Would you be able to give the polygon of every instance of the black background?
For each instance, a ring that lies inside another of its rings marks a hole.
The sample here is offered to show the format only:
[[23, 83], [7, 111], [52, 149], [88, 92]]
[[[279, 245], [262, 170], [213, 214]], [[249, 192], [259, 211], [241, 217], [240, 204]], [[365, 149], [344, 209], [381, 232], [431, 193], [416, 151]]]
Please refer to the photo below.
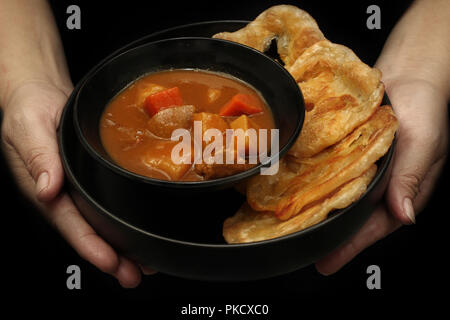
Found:
[[[388, 302], [396, 303], [400, 309], [415, 308], [425, 296], [433, 296], [437, 289], [446, 287], [447, 264], [443, 261], [447, 255], [445, 226], [441, 221], [449, 211], [444, 199], [448, 194], [448, 168], [427, 207], [417, 219], [417, 225], [404, 227], [366, 250], [336, 274], [328, 277], [322, 276], [311, 266], [290, 274], [262, 281], [233, 283], [217, 283], [186, 280], [161, 274], [145, 277], [137, 289], [122, 289], [116, 281], [81, 259], [65, 241], [39, 217], [37, 213], [19, 194], [2, 158], [0, 172], [2, 191], [3, 240], [3, 290], [7, 291], [10, 298], [41, 302], [101, 301], [105, 298], [146, 301], [149, 318], [157, 310], [166, 310], [166, 318], [175, 318], [180, 307], [187, 304], [216, 305], [235, 303], [266, 303], [270, 305], [273, 319], [285, 312], [307, 310], [312, 306], [305, 301], [317, 301], [326, 306], [332, 301], [342, 301], [341, 306], [346, 308], [357, 300], [365, 299], [371, 303]], [[51, 1], [61, 34], [73, 82], [77, 83], [85, 73], [101, 59], [131, 41], [159, 30], [183, 24], [211, 20], [233, 19], [252, 20], [261, 12], [277, 2], [263, 1], [212, 1], [206, 2], [184, 1], [116, 1], [59, 1]], [[315, 18], [326, 37], [332, 41], [351, 47], [361, 59], [370, 65], [374, 64], [390, 31], [409, 4], [409, 1], [337, 1], [305, 0], [292, 3], [306, 10]], [[70, 291], [66, 287], [66, 267], [72, 264], [79, 265], [82, 271], [82, 289]], [[367, 30], [366, 25], [366, 7], [375, 3], [381, 7], [381, 30]], [[371, 263], [381, 267], [381, 290], [367, 290], [366, 285], [366, 269]], [[81, 9], [81, 30], [66, 29], [66, 7], [77, 3]]]

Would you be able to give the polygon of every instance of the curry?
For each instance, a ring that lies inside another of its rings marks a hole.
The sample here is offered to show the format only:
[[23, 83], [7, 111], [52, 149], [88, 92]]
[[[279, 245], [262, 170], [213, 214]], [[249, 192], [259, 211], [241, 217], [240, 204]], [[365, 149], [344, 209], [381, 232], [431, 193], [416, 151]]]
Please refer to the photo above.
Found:
[[[186, 70], [182, 69], [157, 72], [146, 75], [136, 80], [112, 99], [103, 112], [100, 122], [100, 135], [104, 148], [114, 162], [126, 170], [151, 178], [174, 181], [200, 181], [218, 178], [241, 172], [255, 166], [255, 162], [248, 160], [252, 144], [258, 145], [259, 133], [264, 129], [270, 130], [276, 127], [269, 107], [263, 98], [254, 88], [240, 80], [225, 74], [201, 70]], [[211, 161], [197, 161], [195, 147], [196, 142], [193, 136], [199, 132], [202, 137], [198, 153], [204, 155], [208, 152], [216, 160], [231, 150], [234, 163], [223, 163]], [[188, 146], [192, 151], [184, 155], [181, 161], [174, 161], [174, 151], [180, 144], [180, 131], [182, 135], [191, 134]], [[240, 144], [235, 140], [230, 149], [226, 142], [227, 131], [240, 129], [245, 133], [245, 141]], [[256, 142], [247, 134], [252, 128], [256, 131]], [[211, 144], [222, 141], [222, 148], [218, 143], [211, 153]], [[244, 161], [237, 161], [239, 155], [243, 156]], [[215, 135], [210, 132], [220, 132]]]

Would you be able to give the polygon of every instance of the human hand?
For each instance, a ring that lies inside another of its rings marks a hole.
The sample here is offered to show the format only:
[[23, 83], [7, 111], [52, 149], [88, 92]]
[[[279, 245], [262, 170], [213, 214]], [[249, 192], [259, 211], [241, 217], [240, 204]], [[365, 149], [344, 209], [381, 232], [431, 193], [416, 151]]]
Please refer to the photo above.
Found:
[[57, 144], [56, 132], [64, 105], [72, 88], [62, 90], [47, 81], [28, 81], [14, 89], [5, 101], [2, 128], [2, 148], [18, 185], [24, 193], [38, 208], [47, 221], [62, 235], [81, 257], [87, 260], [101, 270], [114, 276], [123, 287], [135, 287], [140, 283], [141, 273], [138, 266], [127, 258], [116, 253], [112, 247], [99, 237], [78, 211], [68, 194], [61, 191], [64, 175]]
[[363, 250], [392, 232], [404, 224], [415, 223], [415, 215], [423, 209], [432, 192], [446, 159], [448, 148], [448, 128], [447, 99], [445, 94], [434, 85], [424, 80], [418, 79], [411, 79], [395, 78], [393, 79], [384, 79], [387, 92], [399, 122], [399, 128], [397, 132], [397, 143], [392, 165], [392, 174], [384, 198], [384, 202], [379, 204], [375, 211], [362, 228], [354, 235], [352, 239], [316, 263], [317, 270], [325, 276], [336, 272]]

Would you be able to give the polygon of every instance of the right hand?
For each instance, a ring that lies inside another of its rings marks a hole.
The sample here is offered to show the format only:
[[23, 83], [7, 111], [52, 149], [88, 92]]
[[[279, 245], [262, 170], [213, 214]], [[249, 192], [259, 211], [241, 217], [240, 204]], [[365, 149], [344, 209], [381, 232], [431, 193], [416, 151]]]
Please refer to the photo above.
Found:
[[448, 126], [447, 99], [445, 94], [435, 86], [423, 80], [405, 78], [385, 79], [388, 94], [399, 122], [399, 129], [397, 133], [396, 151], [392, 163], [392, 174], [386, 191], [384, 203], [380, 204], [370, 218], [351, 240], [317, 262], [316, 266], [319, 272], [326, 275], [334, 273], [366, 248], [394, 231], [404, 224], [415, 223], [415, 215], [423, 209], [430, 197], [447, 158], [448, 146]]
[[47, 81], [28, 81], [15, 88], [7, 98], [7, 103], [3, 109], [4, 113], [1, 133], [3, 151], [18, 185], [24, 193], [37, 207], [50, 224], [56, 228], [81, 257], [87, 260], [101, 270], [114, 276], [123, 287], [135, 287], [140, 283], [141, 273], [138, 266], [128, 258], [118, 255], [111, 246], [101, 238], [83, 218], [67, 193], [60, 193], [63, 183], [64, 173], [59, 155], [56, 133], [62, 111], [72, 88], [63, 91]]

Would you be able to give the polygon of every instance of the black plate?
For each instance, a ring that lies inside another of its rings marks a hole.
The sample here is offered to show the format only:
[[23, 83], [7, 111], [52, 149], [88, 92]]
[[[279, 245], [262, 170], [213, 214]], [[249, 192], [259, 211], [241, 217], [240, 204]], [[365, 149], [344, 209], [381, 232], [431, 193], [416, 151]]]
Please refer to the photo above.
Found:
[[[82, 148], [77, 142], [72, 123], [72, 115], [73, 99], [86, 76], [76, 87], [68, 101], [62, 116], [59, 132], [59, 143], [63, 164], [67, 177], [67, 187], [82, 214], [98, 233], [119, 251], [140, 263], [169, 274], [188, 278], [214, 280], [245, 280], [265, 278], [290, 272], [310, 264], [331, 251], [348, 239], [359, 229], [368, 218], [384, 192], [390, 175], [390, 164], [394, 149], [394, 144], [385, 156], [378, 161], [378, 172], [359, 201], [344, 209], [336, 211], [324, 221], [305, 230], [275, 239], [247, 244], [226, 245], [221, 236], [222, 219], [233, 214], [245, 198], [231, 190], [224, 191], [223, 195], [228, 201], [209, 216], [204, 218], [202, 223], [193, 226], [188, 217], [196, 212], [189, 212], [185, 221], [148, 221], [144, 212], [133, 213], [118, 215], [108, 211], [98, 199], [102, 199], [101, 190], [88, 190], [79, 177], [84, 170], [81, 159], [86, 156]], [[238, 21], [218, 21], [201, 23], [174, 28], [142, 38], [113, 53], [115, 55], [138, 45], [155, 40], [180, 36], [210, 36], [218, 32], [237, 30], [248, 22]]]

